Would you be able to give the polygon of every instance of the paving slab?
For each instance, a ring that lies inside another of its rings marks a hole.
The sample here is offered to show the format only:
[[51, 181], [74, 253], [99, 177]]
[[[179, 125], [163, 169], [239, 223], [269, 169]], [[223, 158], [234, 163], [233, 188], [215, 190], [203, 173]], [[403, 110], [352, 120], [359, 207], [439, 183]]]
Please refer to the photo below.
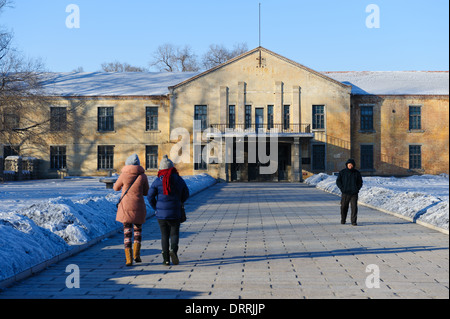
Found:
[[[151, 218], [143, 225], [142, 263], [129, 267], [125, 266], [123, 251], [123, 236], [119, 233], [102, 241], [90, 248], [50, 266], [41, 272], [0, 291], [0, 299], [30, 298], [49, 299], [136, 299], [256, 299], [375, 298], [428, 298], [449, 299], [449, 237], [444, 234], [364, 206], [359, 207], [358, 226], [340, 225], [339, 197], [304, 184], [282, 183], [230, 183], [215, 185], [191, 198], [186, 205], [188, 220], [181, 227], [179, 256], [181, 265], [163, 266], [160, 248], [160, 232], [156, 219]], [[65, 270], [68, 265], [78, 265], [80, 288], [71, 288], [66, 284], [72, 274]]]

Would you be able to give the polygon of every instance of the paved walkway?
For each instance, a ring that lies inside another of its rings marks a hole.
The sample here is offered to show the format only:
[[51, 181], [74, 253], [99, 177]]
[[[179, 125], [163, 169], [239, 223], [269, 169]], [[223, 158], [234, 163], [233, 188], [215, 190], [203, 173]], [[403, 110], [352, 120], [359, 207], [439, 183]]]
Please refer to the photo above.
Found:
[[[144, 225], [142, 263], [129, 268], [124, 265], [123, 239], [120, 233], [78, 254], [51, 266], [44, 271], [1, 292], [0, 298], [241, 298], [449, 298], [449, 236], [360, 205], [359, 227], [339, 224], [339, 198], [303, 184], [273, 183], [218, 184], [191, 198], [187, 203], [188, 221], [182, 225], [179, 256], [182, 263], [177, 266], [163, 267], [160, 251], [159, 228], [153, 217]], [[80, 270], [80, 288], [68, 288], [65, 281], [71, 273], [66, 271], [66, 266], [75, 264]]]

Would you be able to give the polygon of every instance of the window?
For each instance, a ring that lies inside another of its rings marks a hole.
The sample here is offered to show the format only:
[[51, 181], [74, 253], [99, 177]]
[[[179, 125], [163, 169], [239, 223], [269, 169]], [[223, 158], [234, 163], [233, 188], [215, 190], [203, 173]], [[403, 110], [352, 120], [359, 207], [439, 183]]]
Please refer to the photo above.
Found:
[[284, 105], [283, 112], [283, 128], [285, 129], [289, 129], [290, 117], [290, 105]]
[[373, 152], [373, 145], [361, 145], [360, 149], [361, 163], [361, 169], [374, 169]]
[[66, 146], [51, 146], [50, 149], [50, 169], [63, 169], [67, 168], [66, 159]]
[[230, 128], [234, 129], [235, 127], [235, 105], [229, 105], [228, 112], [228, 128]]
[[11, 156], [19, 156], [19, 148], [18, 144], [17, 146], [6, 145], [8, 146], [4, 146], [3, 151], [3, 158], [6, 159], [6, 157]]
[[158, 107], [146, 107], [146, 131], [158, 130]]
[[251, 105], [245, 105], [245, 129], [247, 129], [251, 127]]
[[255, 108], [255, 130], [262, 129], [264, 125], [264, 108]]
[[112, 107], [98, 107], [98, 131], [101, 132], [110, 131], [114, 131], [114, 108]]
[[421, 130], [421, 106], [409, 106], [409, 130]]
[[324, 115], [324, 105], [313, 105], [312, 112], [313, 129], [323, 129], [325, 128]]
[[314, 144], [316, 145], [312, 145], [312, 160], [313, 158], [312, 165], [312, 169], [315, 170], [325, 170], [325, 145], [323, 144]]
[[267, 123], [268, 127], [266, 128], [270, 129], [274, 127], [274, 117], [273, 110], [274, 106], [272, 105], [268, 105], [267, 112]]
[[151, 146], [146, 146], [146, 169], [158, 169], [158, 146], [156, 145], [149, 145]]
[[207, 165], [206, 160], [205, 162], [202, 155], [204, 151], [205, 152], [206, 152], [205, 147], [207, 147], [208, 146], [204, 145], [196, 144], [198, 145], [194, 145], [194, 170], [205, 170], [207, 169]]
[[4, 112], [3, 115], [3, 128], [7, 130], [15, 129], [19, 127], [20, 119], [19, 115], [14, 113], [13, 112], [12, 110]]
[[67, 129], [67, 108], [65, 107], [51, 107], [50, 110], [50, 130], [53, 131], [63, 131]]
[[114, 159], [114, 146], [98, 146], [98, 170], [105, 169], [113, 169]]
[[422, 168], [421, 161], [421, 145], [410, 145], [409, 148], [409, 169], [420, 169]]
[[361, 106], [360, 111], [360, 130], [363, 131], [373, 131], [373, 106]]
[[198, 120], [201, 121], [201, 130], [205, 130], [207, 127], [207, 106], [205, 105], [196, 105], [195, 108], [194, 120]]

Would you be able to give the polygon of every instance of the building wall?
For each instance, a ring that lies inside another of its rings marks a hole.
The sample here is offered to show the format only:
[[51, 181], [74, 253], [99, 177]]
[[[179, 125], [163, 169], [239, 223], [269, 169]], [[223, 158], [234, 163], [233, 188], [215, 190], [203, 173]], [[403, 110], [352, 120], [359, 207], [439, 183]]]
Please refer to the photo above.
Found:
[[[193, 132], [194, 105], [208, 105], [208, 124], [227, 124], [228, 105], [235, 105], [236, 111], [236, 124], [244, 125], [245, 117], [245, 105], [252, 105], [252, 124], [255, 118], [255, 108], [264, 107], [264, 121], [267, 122], [267, 105], [274, 105], [274, 123], [283, 123], [282, 111], [283, 105], [290, 105], [290, 124], [312, 123], [312, 105], [325, 105], [326, 122], [325, 129], [317, 131], [315, 143], [325, 143], [327, 147], [326, 168], [328, 172], [335, 171], [344, 164], [350, 154], [350, 87], [336, 82], [318, 74], [313, 71], [290, 62], [266, 51], [261, 52], [262, 61], [259, 65], [259, 50], [250, 54], [203, 75], [192, 81], [175, 87], [171, 94], [171, 108], [170, 123], [171, 129], [179, 127], [187, 128], [189, 132]], [[179, 165], [188, 174], [193, 174], [193, 163]], [[310, 156], [310, 144], [303, 146], [303, 157]], [[209, 173], [224, 171], [222, 166], [213, 166]]]
[[[56, 98], [51, 106], [64, 106], [68, 108], [68, 116], [69, 127], [65, 132], [47, 133], [45, 137], [48, 145], [42, 146], [24, 144], [21, 148], [21, 156], [34, 156], [41, 159], [40, 170], [41, 177], [57, 177], [58, 171], [50, 169], [50, 146], [66, 146], [67, 166], [70, 175], [108, 175], [108, 170], [98, 170], [97, 163], [98, 146], [105, 145], [114, 146], [114, 170], [119, 173], [124, 165], [126, 158], [133, 153], [137, 153], [141, 161], [141, 165], [145, 167], [146, 145], [158, 145], [158, 164], [163, 155], [164, 149], [169, 139], [169, 101], [167, 97], [86, 97], [81, 99], [71, 98]], [[98, 107], [114, 107], [114, 131], [98, 132]], [[146, 106], [158, 107], [158, 131], [146, 131]], [[156, 174], [158, 170], [147, 170], [148, 175]]]
[[[352, 155], [357, 162], [358, 167], [361, 162], [360, 153], [362, 144], [373, 145], [374, 149], [374, 170], [364, 171], [362, 172], [369, 175], [400, 175], [449, 173], [449, 96], [365, 96], [352, 96]], [[373, 105], [374, 111], [373, 115], [374, 127], [373, 132], [361, 131], [360, 111], [362, 105]], [[422, 168], [410, 170], [409, 165], [409, 145], [421, 145]], [[421, 130], [409, 130], [409, 106], [421, 106]]]
[[[285, 139], [281, 142], [291, 145], [287, 175], [292, 179], [292, 173], [300, 166], [295, 161], [298, 153], [302, 160], [303, 178], [319, 172], [335, 173], [343, 168], [347, 159], [352, 156], [360, 169], [361, 161], [361, 145], [373, 145], [373, 169], [362, 170], [364, 175], [400, 175], [449, 173], [449, 96], [396, 96], [350, 95], [350, 87], [337, 82], [303, 66], [263, 49], [251, 51], [220, 66], [172, 88], [169, 96], [73, 97], [56, 97], [49, 107], [65, 106], [68, 110], [69, 128], [64, 132], [48, 132], [42, 135], [45, 145], [33, 143], [25, 144], [20, 149], [21, 156], [32, 156], [40, 159], [40, 177], [57, 177], [58, 171], [50, 169], [50, 146], [65, 146], [69, 175], [106, 175], [109, 171], [97, 169], [97, 150], [100, 145], [114, 145], [114, 170], [119, 174], [127, 157], [133, 153], [137, 153], [144, 168], [146, 163], [146, 145], [158, 145], [158, 164], [165, 153], [173, 159], [181, 138], [176, 134], [171, 137], [171, 133], [178, 128], [188, 133], [189, 154], [187, 162], [175, 164], [182, 175], [191, 175], [205, 172], [216, 178], [225, 179], [225, 164], [210, 164], [206, 171], [194, 170], [193, 155], [193, 125], [195, 105], [207, 105], [208, 124], [228, 124], [228, 105], [235, 105], [237, 126], [245, 123], [245, 105], [252, 105], [252, 123], [255, 123], [255, 108], [264, 108], [264, 122], [267, 123], [267, 105], [274, 105], [274, 124], [283, 124], [283, 105], [290, 105], [290, 124], [313, 124], [312, 105], [323, 105], [325, 109], [325, 129], [310, 130], [314, 133], [314, 138]], [[98, 107], [114, 107], [114, 132], [98, 132]], [[366, 131], [361, 130], [361, 108], [364, 104], [373, 106], [373, 129]], [[411, 170], [409, 165], [409, 145], [421, 145], [422, 168]], [[325, 145], [325, 169], [313, 170], [313, 145]], [[421, 129], [410, 131], [409, 126], [409, 105], [421, 106]], [[148, 106], [158, 107], [158, 130], [146, 132], [146, 110]], [[147, 170], [147, 175], [155, 175], [158, 169]], [[49, 114], [36, 114], [36, 117], [44, 117]]]

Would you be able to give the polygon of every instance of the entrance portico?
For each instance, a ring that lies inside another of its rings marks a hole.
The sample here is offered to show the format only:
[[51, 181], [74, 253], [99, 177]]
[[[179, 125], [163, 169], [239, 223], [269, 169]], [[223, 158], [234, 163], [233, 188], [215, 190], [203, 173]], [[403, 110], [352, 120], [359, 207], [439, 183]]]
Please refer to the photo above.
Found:
[[267, 124], [263, 124], [256, 122], [252, 127], [244, 130], [238, 130], [227, 128], [221, 131], [220, 129], [223, 125], [216, 124], [210, 125], [214, 133], [208, 133], [208, 137], [216, 139], [220, 137], [222, 145], [222, 159], [223, 165], [219, 168], [224, 171], [221, 174], [227, 182], [239, 181], [243, 182], [266, 181], [279, 181], [302, 182], [302, 149], [301, 144], [309, 145], [309, 141], [315, 136], [310, 131], [310, 127], [308, 124], [291, 127], [287, 126], [280, 129], [282, 125], [272, 125], [272, 128], [267, 129]]

